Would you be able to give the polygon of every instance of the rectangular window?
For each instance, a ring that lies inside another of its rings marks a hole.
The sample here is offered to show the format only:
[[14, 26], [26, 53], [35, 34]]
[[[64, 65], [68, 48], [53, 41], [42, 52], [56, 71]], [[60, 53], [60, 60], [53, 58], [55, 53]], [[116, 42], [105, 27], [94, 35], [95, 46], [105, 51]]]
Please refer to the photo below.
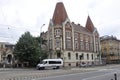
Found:
[[83, 36], [84, 35], [80, 34], [80, 41], [83, 41]]
[[66, 47], [67, 49], [71, 49], [72, 47], [72, 45], [71, 40], [67, 39], [66, 42]]
[[79, 48], [79, 46], [77, 45], [79, 45], [77, 40], [76, 42], [75, 40], [75, 49], [78, 50]]
[[3, 49], [3, 44], [1, 44], [1, 49]]
[[79, 54], [79, 59], [82, 60], [84, 59], [84, 54], [83, 52], [80, 56]]
[[78, 40], [78, 33], [75, 33], [74, 36], [75, 40]]
[[61, 44], [61, 42], [59, 38], [56, 38], [56, 48], [60, 48]]
[[61, 29], [55, 29], [55, 34], [56, 36], [61, 35]]
[[71, 38], [72, 36], [71, 31], [67, 30], [66, 31], [66, 38], [72, 39]]
[[91, 54], [92, 59], [93, 61], [93, 54]]
[[76, 60], [78, 60], [78, 53], [76, 53]]
[[85, 45], [86, 46], [86, 50], [89, 50], [89, 43], [87, 41]]
[[87, 54], [87, 60], [89, 60], [89, 54]]
[[49, 64], [61, 64], [61, 61], [49, 61]]
[[84, 42], [82, 41], [81, 40], [80, 45], [81, 50], [84, 50]]
[[71, 53], [68, 53], [68, 58], [70, 61], [71, 57]]
[[90, 51], [93, 51], [93, 43], [90, 43]]
[[52, 49], [52, 40], [49, 40], [49, 48]]

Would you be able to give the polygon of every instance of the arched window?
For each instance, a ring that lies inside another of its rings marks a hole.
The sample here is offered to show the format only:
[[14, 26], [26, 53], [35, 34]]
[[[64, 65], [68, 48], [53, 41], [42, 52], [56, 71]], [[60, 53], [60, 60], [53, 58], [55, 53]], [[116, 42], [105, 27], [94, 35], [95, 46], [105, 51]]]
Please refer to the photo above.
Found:
[[12, 59], [12, 55], [10, 53], [7, 57], [8, 63], [11, 63]]

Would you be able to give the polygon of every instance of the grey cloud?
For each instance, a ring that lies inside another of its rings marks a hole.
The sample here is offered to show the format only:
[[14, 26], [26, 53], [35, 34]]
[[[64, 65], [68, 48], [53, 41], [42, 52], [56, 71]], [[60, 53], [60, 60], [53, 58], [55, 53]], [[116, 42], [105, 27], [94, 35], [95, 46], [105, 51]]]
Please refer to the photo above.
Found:
[[[42, 24], [46, 24], [42, 29], [42, 31], [47, 30], [49, 22], [50, 19], [52, 18], [55, 6], [55, 5], [58, 0], [51, 0], [53, 1], [47, 0], [42, 0], [44, 1], [38, 0], [0, 0], [0, 22], [1, 24], [10, 25], [10, 30], [8, 31], [7, 29], [9, 26], [0, 26], [0, 36], [4, 36], [2, 37], [0, 37], [0, 40], [11, 41], [16, 42], [19, 38], [25, 31], [29, 31], [35, 36], [39, 35], [40, 31], [40, 28]], [[120, 0], [89, 0], [91, 1], [85, 0], [63, 0], [64, 4], [69, 17], [71, 21], [74, 21], [75, 23], [79, 23], [83, 25], [83, 26], [85, 25], [88, 14], [91, 18], [93, 22], [93, 23], [98, 30], [100, 34], [101, 35], [105, 35], [110, 34], [117, 35], [118, 38], [120, 38], [119, 28], [120, 24], [120, 14], [120, 4], [119, 6]], [[7, 10], [10, 12], [4, 12], [4, 8], [10, 9], [12, 10]], [[8, 36], [8, 33], [11, 37], [12, 35], [12, 38]], [[4, 37], [8, 37], [8, 38], [4, 38]], [[87, 12], [88, 11], [90, 12]]]

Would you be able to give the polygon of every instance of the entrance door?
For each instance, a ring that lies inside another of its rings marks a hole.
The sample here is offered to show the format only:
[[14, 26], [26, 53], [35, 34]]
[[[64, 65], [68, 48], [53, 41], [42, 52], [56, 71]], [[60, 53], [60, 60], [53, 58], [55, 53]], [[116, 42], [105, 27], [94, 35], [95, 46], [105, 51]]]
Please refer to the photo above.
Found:
[[57, 52], [57, 58], [61, 58], [61, 53], [59, 52]]
[[12, 55], [10, 53], [7, 57], [8, 64], [9, 63], [13, 62], [12, 61]]

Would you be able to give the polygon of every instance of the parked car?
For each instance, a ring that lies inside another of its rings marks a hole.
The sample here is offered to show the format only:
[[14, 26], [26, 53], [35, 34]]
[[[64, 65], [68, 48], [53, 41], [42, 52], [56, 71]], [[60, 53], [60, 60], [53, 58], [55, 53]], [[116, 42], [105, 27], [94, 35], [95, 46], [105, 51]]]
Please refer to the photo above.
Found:
[[86, 62], [81, 62], [80, 65], [80, 67], [87, 67], [88, 66]]

